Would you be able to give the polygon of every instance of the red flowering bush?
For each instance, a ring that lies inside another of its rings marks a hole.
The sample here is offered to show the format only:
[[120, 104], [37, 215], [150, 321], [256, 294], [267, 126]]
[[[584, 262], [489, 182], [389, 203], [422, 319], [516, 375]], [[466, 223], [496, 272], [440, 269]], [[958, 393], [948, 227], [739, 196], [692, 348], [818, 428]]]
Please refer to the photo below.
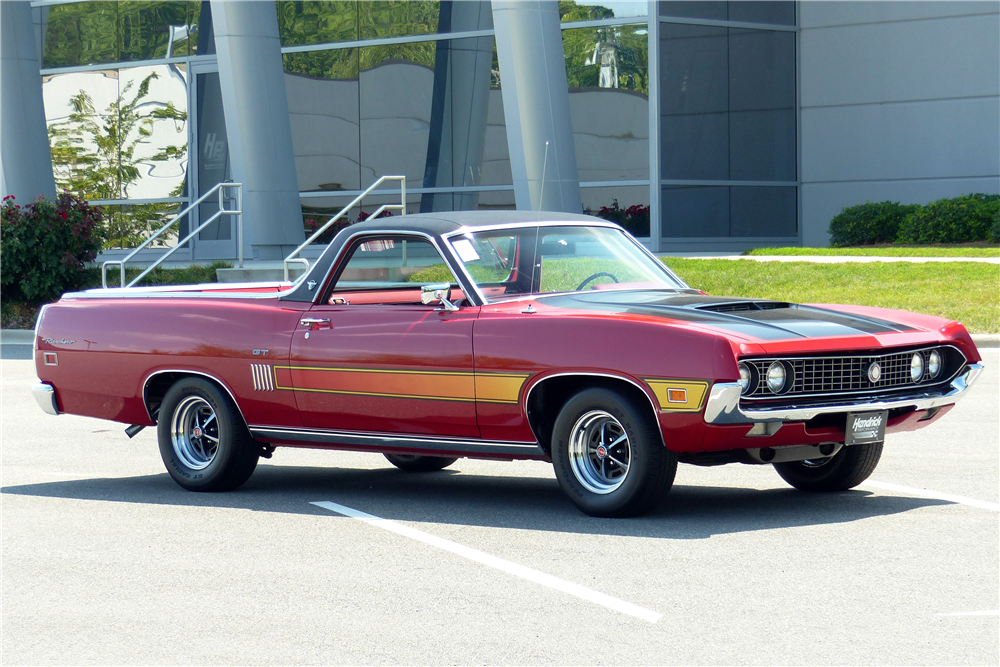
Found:
[[[635, 237], [648, 237], [650, 233], [650, 206], [636, 204], [624, 209], [619, 207], [617, 199], [613, 199], [612, 206], [602, 206], [596, 215], [602, 218], [618, 224]], [[588, 210], [587, 214], [594, 214]]]
[[42, 197], [23, 207], [15, 203], [13, 195], [3, 198], [0, 220], [0, 296], [4, 301], [35, 302], [57, 299], [63, 292], [77, 288], [81, 282], [85, 263], [94, 261], [103, 243], [103, 210], [63, 191], [52, 201]]

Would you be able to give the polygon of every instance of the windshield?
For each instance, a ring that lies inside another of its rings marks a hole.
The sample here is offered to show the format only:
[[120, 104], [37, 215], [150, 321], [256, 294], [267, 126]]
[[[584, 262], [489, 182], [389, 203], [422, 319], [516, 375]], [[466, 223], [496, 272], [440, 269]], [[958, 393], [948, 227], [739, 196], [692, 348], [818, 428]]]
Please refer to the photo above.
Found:
[[686, 287], [671, 275], [659, 261], [652, 258], [622, 231], [614, 228], [578, 226], [542, 226], [536, 227], [470, 232], [448, 238], [450, 244], [483, 295], [491, 302], [522, 295], [589, 290], [628, 289], [680, 289]]

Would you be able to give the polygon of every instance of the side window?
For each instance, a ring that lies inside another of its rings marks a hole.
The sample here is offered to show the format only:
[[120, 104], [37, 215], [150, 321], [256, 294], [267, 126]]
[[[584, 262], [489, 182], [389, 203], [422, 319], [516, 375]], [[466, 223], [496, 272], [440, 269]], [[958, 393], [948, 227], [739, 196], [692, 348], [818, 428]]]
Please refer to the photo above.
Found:
[[328, 301], [332, 304], [393, 303], [420, 303], [420, 285], [432, 283], [455, 283], [456, 279], [435, 247], [426, 239], [394, 236], [370, 236], [356, 242], [344, 267], [337, 278]]

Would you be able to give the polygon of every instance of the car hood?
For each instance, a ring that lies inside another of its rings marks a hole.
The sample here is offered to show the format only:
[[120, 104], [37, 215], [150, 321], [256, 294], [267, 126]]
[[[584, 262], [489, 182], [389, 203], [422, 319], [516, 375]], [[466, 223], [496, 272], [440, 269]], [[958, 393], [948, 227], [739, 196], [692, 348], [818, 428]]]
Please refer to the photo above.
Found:
[[776, 301], [730, 297], [719, 297], [690, 292], [638, 291], [609, 291], [554, 295], [538, 300], [548, 306], [574, 310], [639, 315], [695, 323], [761, 340], [772, 340], [881, 334], [919, 331], [910, 326], [825, 308]]

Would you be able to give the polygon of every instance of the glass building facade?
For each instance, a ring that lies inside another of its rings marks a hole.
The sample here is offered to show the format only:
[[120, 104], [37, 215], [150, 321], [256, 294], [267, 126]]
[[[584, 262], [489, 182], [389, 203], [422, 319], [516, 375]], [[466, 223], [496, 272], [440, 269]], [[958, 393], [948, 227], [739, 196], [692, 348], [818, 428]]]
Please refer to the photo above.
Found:
[[[584, 211], [617, 221], [656, 248], [727, 242], [799, 242], [795, 2], [561, 2], [559, 6], [573, 135]], [[280, 1], [275, 3], [303, 224], [307, 229], [320, 223], [383, 174], [406, 174], [409, 211], [515, 208], [500, 70], [489, 2]], [[35, 4], [43, 13], [42, 66], [44, 102], [57, 184], [109, 205], [122, 219], [122, 230], [150, 225], [231, 175], [209, 2], [123, 1]], [[202, 238], [224, 240], [230, 230], [208, 228]], [[366, 212], [389, 200], [365, 199]], [[208, 203], [198, 215], [211, 215]]]

